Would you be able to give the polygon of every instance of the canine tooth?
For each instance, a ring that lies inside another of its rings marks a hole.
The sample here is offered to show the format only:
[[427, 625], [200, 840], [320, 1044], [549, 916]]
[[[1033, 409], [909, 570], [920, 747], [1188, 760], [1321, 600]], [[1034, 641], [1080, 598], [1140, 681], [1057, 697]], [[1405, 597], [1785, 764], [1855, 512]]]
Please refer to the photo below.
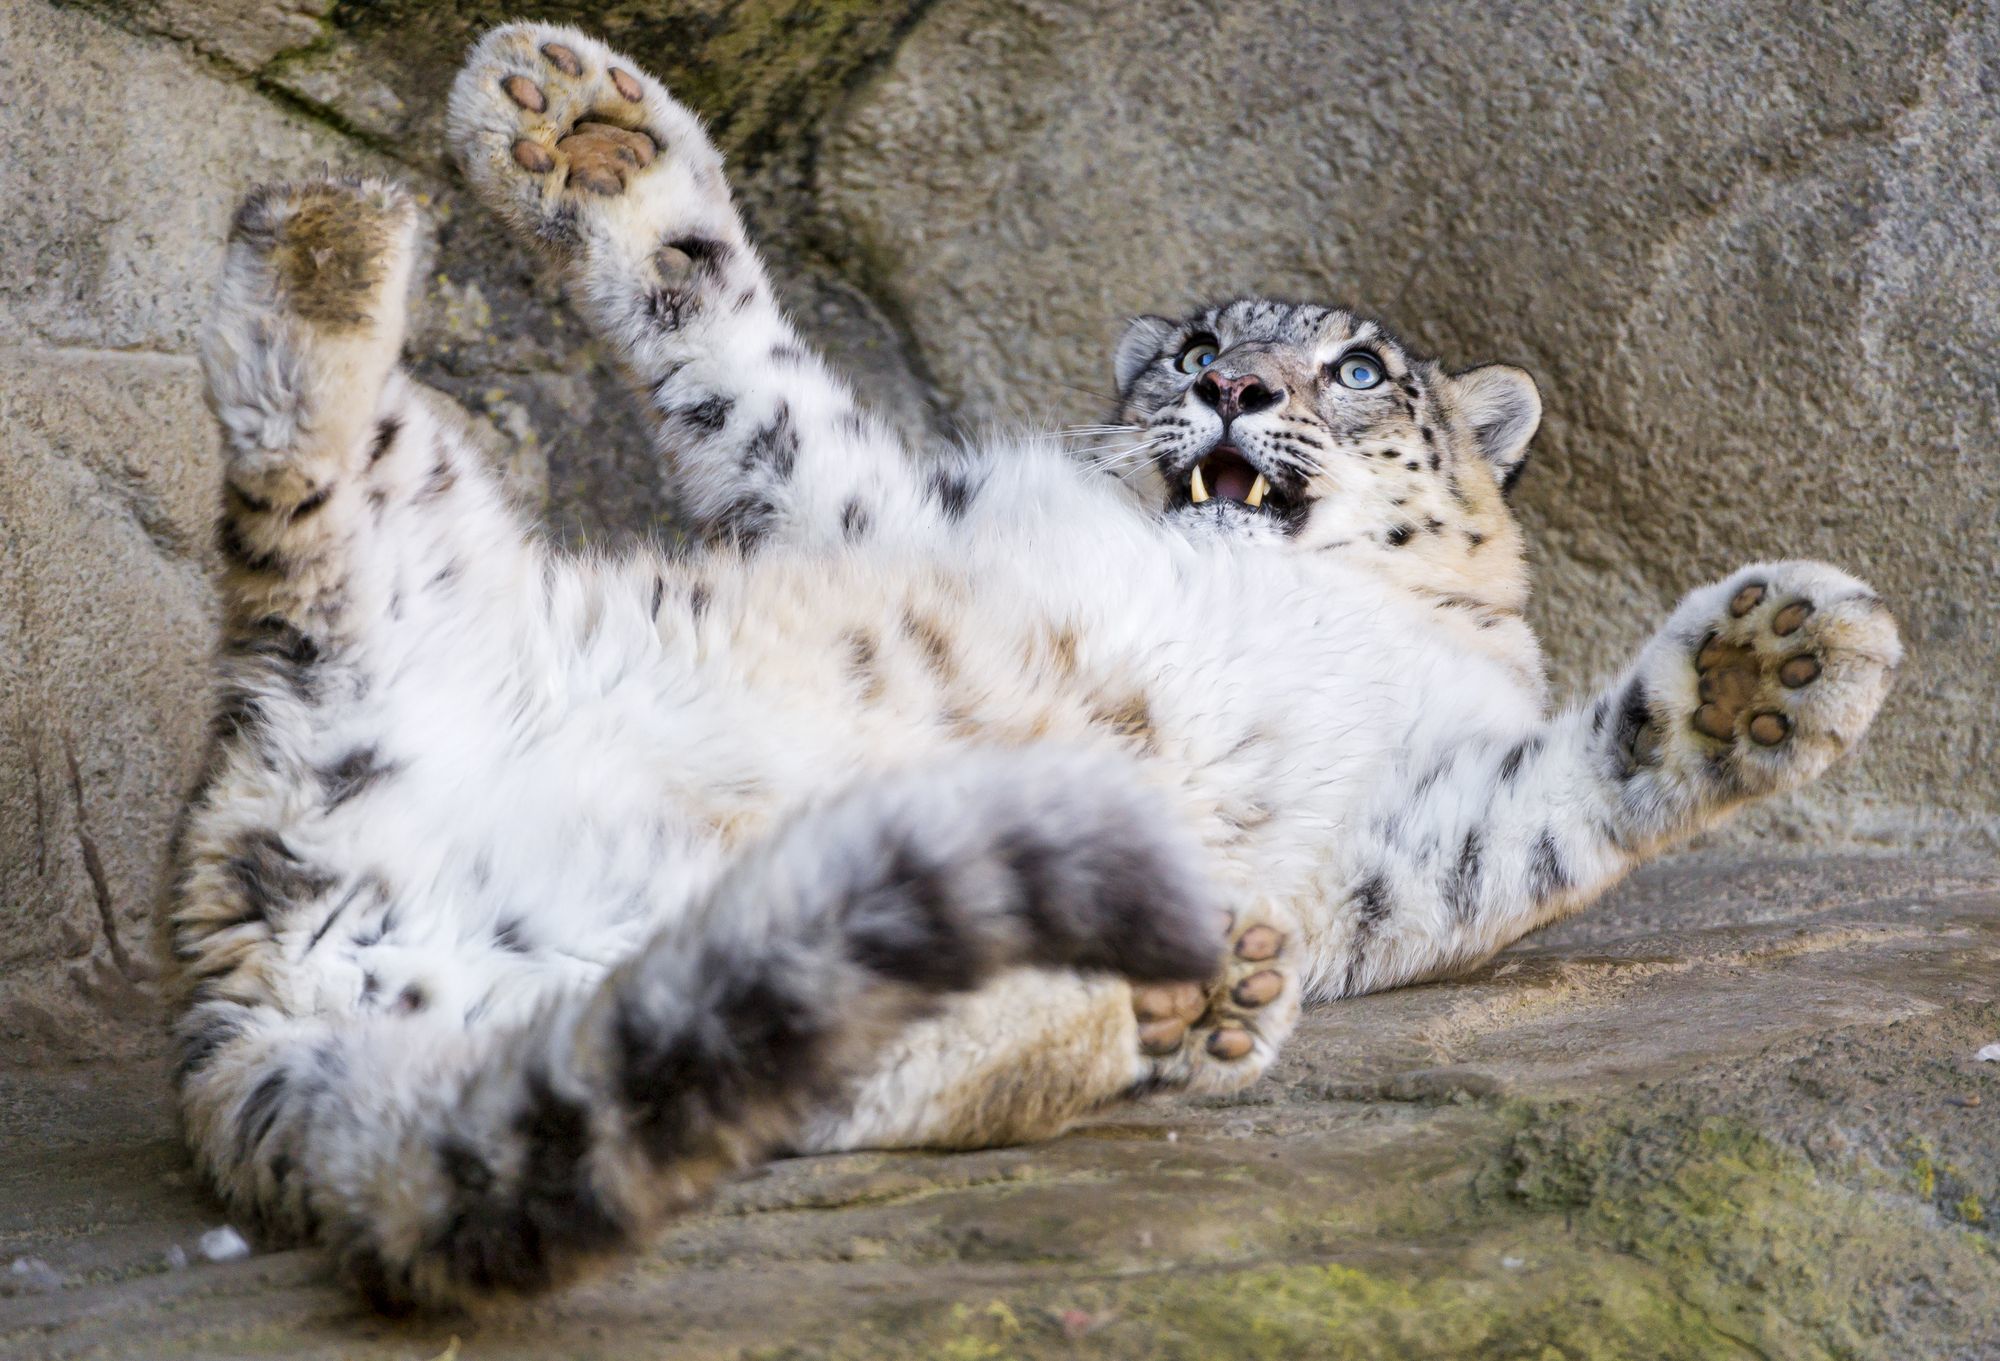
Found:
[[1197, 504], [1202, 503], [1210, 498], [1198, 466], [1192, 468], [1190, 483], [1191, 500]]
[[1265, 476], [1260, 473], [1256, 478], [1247, 496], [1247, 505], [1252, 508], [1260, 507], [1269, 488]]

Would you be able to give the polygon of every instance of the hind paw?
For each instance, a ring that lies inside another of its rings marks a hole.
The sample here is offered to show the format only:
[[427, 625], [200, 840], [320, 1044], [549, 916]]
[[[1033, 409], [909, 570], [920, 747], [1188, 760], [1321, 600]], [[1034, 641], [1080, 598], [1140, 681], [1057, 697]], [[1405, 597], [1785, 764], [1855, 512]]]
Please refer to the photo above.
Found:
[[1884, 698], [1902, 653], [1894, 619], [1865, 583], [1823, 564], [1793, 561], [1753, 566], [1688, 596], [1655, 642], [1641, 671], [1655, 717], [1638, 757], [1696, 772], [1725, 774], [1736, 793], [1765, 794], [1793, 788], [1816, 775], [1864, 734]]
[[232, 221], [217, 300], [204, 329], [201, 348], [210, 401], [226, 438], [229, 487], [254, 510], [311, 503], [358, 458], [359, 433], [372, 422], [375, 400], [400, 351], [422, 222], [412, 197], [399, 186], [372, 178], [325, 178], [260, 186], [245, 196]]
[[591, 225], [617, 219], [619, 204], [657, 192], [693, 196], [720, 190], [720, 161], [693, 116], [635, 63], [572, 28], [520, 22], [492, 30], [476, 46], [453, 86], [448, 117], [452, 148], [480, 196], [516, 229], [557, 251], [573, 245]]
[[259, 186], [244, 197], [232, 219], [225, 270], [225, 293], [219, 304], [224, 321], [282, 317], [325, 333], [399, 346], [409, 274], [420, 224], [414, 200], [400, 185], [371, 178], [328, 178]]
[[1228, 932], [1229, 950], [1221, 976], [1207, 984], [1185, 983], [1134, 986], [1132, 994], [1138, 1041], [1140, 1074], [1134, 1086], [1140, 1089], [1177, 1088], [1208, 1094], [1233, 1091], [1249, 1084], [1266, 1070], [1296, 1022], [1300, 1008], [1298, 931], [1288, 918], [1269, 908], [1233, 916]]

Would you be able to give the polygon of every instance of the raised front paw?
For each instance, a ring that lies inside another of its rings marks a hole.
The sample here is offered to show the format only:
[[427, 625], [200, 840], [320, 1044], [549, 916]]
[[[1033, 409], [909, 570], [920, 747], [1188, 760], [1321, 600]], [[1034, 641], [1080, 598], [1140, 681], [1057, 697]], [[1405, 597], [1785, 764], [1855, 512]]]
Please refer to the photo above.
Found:
[[475, 47], [453, 85], [448, 114], [450, 144], [477, 192], [504, 220], [543, 245], [560, 251], [577, 245], [586, 227], [613, 214], [615, 202], [651, 189], [688, 195], [720, 186], [720, 161], [693, 116], [636, 64], [573, 28], [518, 22], [492, 30]]
[[1140, 1072], [1137, 1089], [1181, 1088], [1200, 1094], [1228, 1093], [1248, 1085], [1266, 1070], [1298, 1019], [1301, 1003], [1299, 980], [1299, 934], [1290, 920], [1273, 907], [1233, 914], [1228, 931], [1229, 951], [1220, 977], [1207, 984], [1183, 983], [1134, 987], [1132, 993], [1138, 1040]]
[[1862, 736], [1880, 706], [1902, 653], [1894, 618], [1865, 583], [1824, 564], [1798, 561], [1755, 565], [1688, 596], [1650, 649], [1641, 669], [1657, 730], [1641, 734], [1636, 757], [1727, 777], [1734, 794], [1765, 794], [1795, 787], [1818, 774]]

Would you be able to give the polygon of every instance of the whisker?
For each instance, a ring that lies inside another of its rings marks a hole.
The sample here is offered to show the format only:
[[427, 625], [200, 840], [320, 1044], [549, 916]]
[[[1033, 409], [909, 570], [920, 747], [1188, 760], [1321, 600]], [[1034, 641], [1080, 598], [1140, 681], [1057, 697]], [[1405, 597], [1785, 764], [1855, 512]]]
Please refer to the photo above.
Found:
[[1119, 453], [1136, 453], [1161, 447], [1167, 441], [1157, 439], [1133, 443], [1123, 442], [1106, 442], [1071, 451], [1080, 454], [1107, 451]]
[[1087, 466], [1099, 471], [1144, 466], [1152, 461], [1146, 458], [1115, 456], [1085, 461]]
[[1095, 440], [1100, 443], [1106, 440], [1122, 440], [1122, 438], [1161, 438], [1156, 434], [1149, 435], [1145, 430], [1066, 430], [1061, 437], [1070, 440]]
[[1153, 448], [1167, 442], [1163, 436], [1140, 440], [1108, 439], [1073, 452], [1088, 452], [1092, 450], [1113, 450]]
[[1073, 391], [1094, 397], [1106, 403], [1115, 404], [1122, 400], [1119, 396], [1086, 386], [1065, 382], [1061, 380], [1051, 380], [1058, 386], [1067, 388]]
[[1148, 458], [1138, 458], [1128, 459], [1113, 457], [1099, 460], [1087, 460], [1085, 466], [1092, 471], [1107, 474], [1125, 481], [1153, 466], [1152, 460]]

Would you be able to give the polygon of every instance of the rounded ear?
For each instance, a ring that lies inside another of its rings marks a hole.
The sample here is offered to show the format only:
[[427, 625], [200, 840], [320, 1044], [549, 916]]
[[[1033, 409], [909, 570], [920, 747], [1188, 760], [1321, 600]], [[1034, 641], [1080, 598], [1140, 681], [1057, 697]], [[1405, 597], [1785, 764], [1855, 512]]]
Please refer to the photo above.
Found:
[[1160, 357], [1167, 341], [1178, 329], [1177, 324], [1166, 318], [1143, 314], [1130, 320], [1114, 351], [1113, 363], [1116, 388], [1122, 396], [1143, 370]]
[[1539, 425], [1542, 409], [1538, 389], [1527, 372], [1509, 365], [1495, 364], [1472, 369], [1452, 377], [1459, 412], [1472, 431], [1484, 457], [1493, 465], [1503, 491], [1510, 490], [1525, 468], [1527, 447]]

